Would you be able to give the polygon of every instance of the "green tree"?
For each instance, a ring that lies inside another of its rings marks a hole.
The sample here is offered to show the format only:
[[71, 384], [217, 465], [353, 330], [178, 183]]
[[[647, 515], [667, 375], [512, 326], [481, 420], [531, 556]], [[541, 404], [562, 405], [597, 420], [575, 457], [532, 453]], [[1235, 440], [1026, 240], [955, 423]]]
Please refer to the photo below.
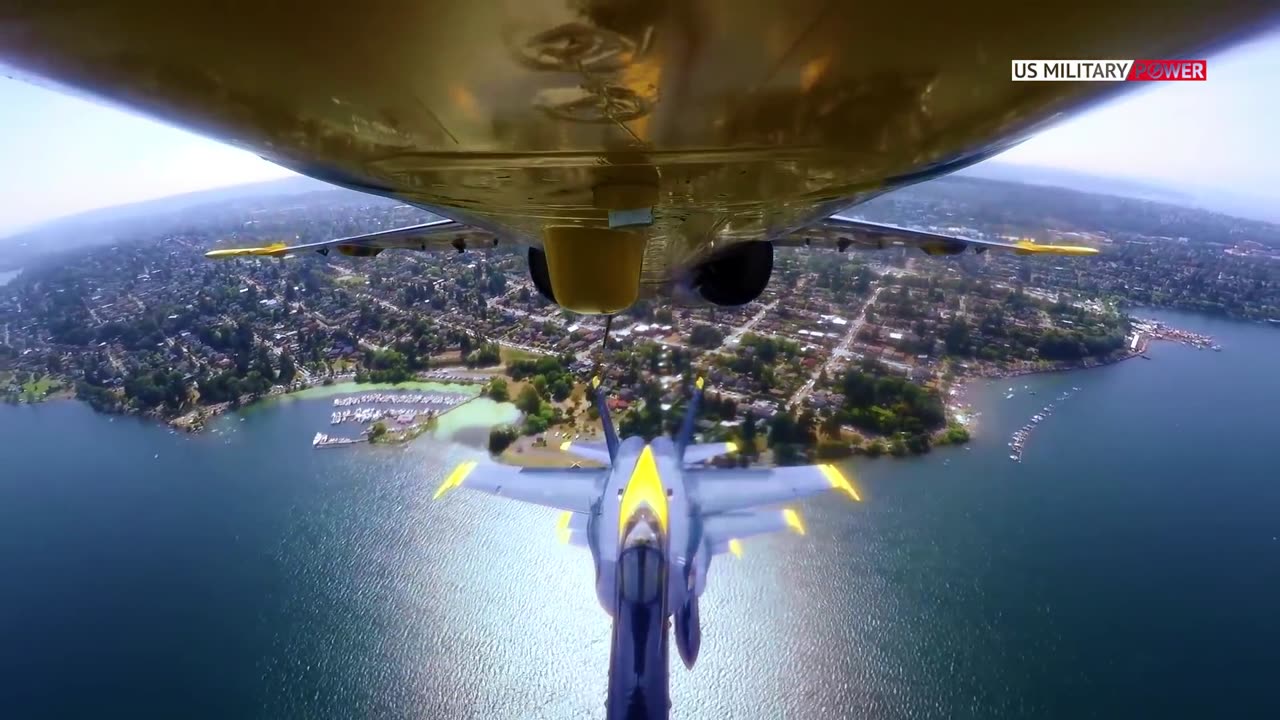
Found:
[[743, 446], [740, 453], [745, 457], [754, 459], [757, 455], [756, 445], [756, 441], [758, 434], [757, 419], [751, 410], [747, 410], [740, 427], [740, 433]]
[[794, 442], [796, 435], [796, 422], [787, 411], [777, 412], [770, 423], [770, 428], [768, 438], [768, 446], [775, 450], [778, 446]]
[[369, 432], [369, 437], [371, 441], [376, 441], [386, 435], [388, 431], [386, 424], [381, 421], [377, 421], [371, 428]]
[[297, 373], [297, 369], [295, 361], [289, 353], [285, 352], [280, 355], [280, 369], [278, 378], [280, 382], [286, 385], [292, 383]]
[[500, 377], [495, 377], [489, 382], [488, 393], [489, 397], [496, 402], [507, 402], [509, 399], [509, 392], [508, 385], [505, 379]]
[[547, 419], [539, 415], [533, 414], [527, 416], [522, 430], [525, 435], [535, 435], [546, 431], [548, 427], [548, 423]]
[[489, 435], [488, 442], [488, 446], [489, 452], [493, 455], [499, 455], [507, 449], [517, 438], [517, 432], [515, 428], [509, 425], [505, 425], [492, 428]]
[[832, 413], [823, 420], [821, 424], [822, 433], [829, 438], [839, 438], [842, 433], [842, 422], [838, 413]]
[[941, 437], [939, 441], [942, 444], [963, 444], [969, 442], [970, 435], [967, 429], [963, 425], [953, 424], [947, 428], [946, 432]]
[[526, 385], [521, 391], [515, 403], [520, 410], [528, 415], [537, 415], [541, 408], [542, 400], [537, 390], [531, 385]]

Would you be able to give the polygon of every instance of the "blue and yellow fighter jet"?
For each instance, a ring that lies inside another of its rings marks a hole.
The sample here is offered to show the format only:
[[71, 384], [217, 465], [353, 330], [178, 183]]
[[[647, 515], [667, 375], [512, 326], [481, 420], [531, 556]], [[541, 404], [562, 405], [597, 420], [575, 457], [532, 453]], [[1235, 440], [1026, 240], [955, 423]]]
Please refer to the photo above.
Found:
[[701, 636], [698, 601], [705, 588], [712, 557], [728, 552], [740, 555], [742, 538], [784, 530], [804, 534], [805, 528], [798, 511], [781, 505], [832, 489], [859, 501], [861, 497], [839, 469], [829, 464], [770, 468], [726, 469], [704, 466], [707, 461], [737, 451], [733, 443], [692, 443], [704, 381], [700, 378], [676, 440], [661, 436], [647, 443], [640, 437], [618, 439], [598, 377], [592, 382], [605, 437], [604, 443], [567, 443], [561, 448], [580, 458], [602, 464], [605, 468], [533, 469], [493, 463], [465, 462], [448, 475], [436, 493], [437, 499], [453, 488], [462, 487], [562, 510], [559, 527], [563, 541], [589, 549], [595, 566], [598, 601], [614, 620], [606, 713], [609, 720], [668, 718], [670, 704], [668, 655], [670, 622], [673, 618], [675, 645], [685, 665], [692, 668], [699, 651]]

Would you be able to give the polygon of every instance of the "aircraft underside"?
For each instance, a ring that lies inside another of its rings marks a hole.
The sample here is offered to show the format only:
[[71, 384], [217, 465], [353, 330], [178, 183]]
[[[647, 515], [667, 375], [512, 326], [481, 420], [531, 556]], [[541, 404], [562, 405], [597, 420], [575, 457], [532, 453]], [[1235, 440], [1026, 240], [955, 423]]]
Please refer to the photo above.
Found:
[[[682, 294], [710, 304], [739, 305], [757, 296], [769, 274], [770, 248], [757, 243], [802, 243], [827, 217], [871, 197], [978, 162], [1126, 85], [1122, 83], [1010, 82], [1010, 61], [1021, 58], [1155, 58], [1184, 56], [1265, 28], [1276, 16], [1276, 4], [1247, 0], [1146, 0], [1049, 6], [1015, 0], [916, 3], [809, 0], [655, 2], [642, 0], [497, 0], [472, 2], [389, 2], [354, 9], [344, 4], [246, 4], [231, 13], [216, 5], [18, 3], [0, 7], [0, 66], [16, 76], [82, 92], [234, 144], [306, 175], [437, 211], [463, 228], [442, 247], [510, 242], [535, 248], [533, 278], [564, 307], [583, 312], [617, 312], [643, 294]], [[373, 256], [386, 246], [358, 242], [339, 251]], [[937, 238], [932, 251], [951, 252], [960, 239]]]

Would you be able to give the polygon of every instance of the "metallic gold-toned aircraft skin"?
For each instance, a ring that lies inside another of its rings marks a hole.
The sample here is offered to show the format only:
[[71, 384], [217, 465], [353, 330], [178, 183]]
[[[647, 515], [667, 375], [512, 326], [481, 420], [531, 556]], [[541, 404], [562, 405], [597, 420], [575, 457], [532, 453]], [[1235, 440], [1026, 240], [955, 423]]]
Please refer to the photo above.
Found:
[[[1043, 3], [1009, 0], [900, 2], [839, 0], [511, 0], [456, 2], [385, 0], [374, 3], [164, 3], [140, 0], [126, 3], [0, 2], [0, 61], [10, 74], [91, 95], [228, 142], [288, 168], [349, 188], [395, 197], [501, 237], [541, 247], [565, 227], [597, 229], [602, 242], [626, 231], [643, 237], [641, 286], [656, 288], [734, 241], [785, 238], [839, 210], [881, 193], [990, 157], [1052, 121], [1124, 86], [1105, 83], [1011, 83], [1011, 58], [1158, 58], [1196, 55], [1274, 22], [1276, 2], [1211, 0]], [[609, 231], [610, 210], [652, 207], [652, 225]]]

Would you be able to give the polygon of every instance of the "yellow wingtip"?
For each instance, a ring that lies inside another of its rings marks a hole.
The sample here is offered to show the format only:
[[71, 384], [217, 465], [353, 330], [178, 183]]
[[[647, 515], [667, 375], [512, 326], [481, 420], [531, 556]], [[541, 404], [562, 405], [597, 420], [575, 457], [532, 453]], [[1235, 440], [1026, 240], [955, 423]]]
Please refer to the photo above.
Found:
[[556, 529], [557, 535], [562, 543], [568, 544], [571, 538], [571, 532], [569, 525], [573, 515], [572, 511], [564, 511], [557, 517]]
[[1099, 249], [1086, 246], [1042, 245], [1028, 239], [1017, 241], [1016, 246], [1019, 251], [1024, 253], [1037, 254], [1071, 255], [1078, 256], [1099, 254]]
[[209, 259], [223, 259], [246, 256], [263, 256], [276, 257], [283, 256], [289, 249], [285, 243], [276, 243], [268, 246], [258, 247], [219, 249], [208, 251], [203, 255]]
[[695, 385], [698, 390], [702, 390], [705, 383], [705, 379], [700, 376], [695, 380]]
[[734, 442], [730, 441], [725, 443], [725, 449], [726, 453], [736, 453], [738, 450], [738, 445]]
[[784, 520], [787, 526], [797, 534], [802, 535], [806, 535], [806, 530], [801, 517], [797, 511], [791, 508], [784, 508], [782, 512]]
[[823, 464], [818, 467], [830, 484], [832, 488], [843, 491], [856, 501], [861, 502], [861, 498], [857, 491], [838, 468], [830, 464]]
[[450, 473], [437, 489], [432, 499], [438, 499], [450, 490], [461, 485], [467, 476], [474, 470], [477, 465], [476, 461], [468, 461], [460, 464]]
[[728, 541], [728, 551], [737, 558], [742, 558], [743, 548], [741, 541], [735, 538]]
[[591, 381], [591, 385], [593, 389], [599, 389], [601, 382], [599, 376], [593, 376]]
[[559, 447], [560, 451], [565, 452], [569, 452], [572, 445], [572, 441], [564, 441]]

